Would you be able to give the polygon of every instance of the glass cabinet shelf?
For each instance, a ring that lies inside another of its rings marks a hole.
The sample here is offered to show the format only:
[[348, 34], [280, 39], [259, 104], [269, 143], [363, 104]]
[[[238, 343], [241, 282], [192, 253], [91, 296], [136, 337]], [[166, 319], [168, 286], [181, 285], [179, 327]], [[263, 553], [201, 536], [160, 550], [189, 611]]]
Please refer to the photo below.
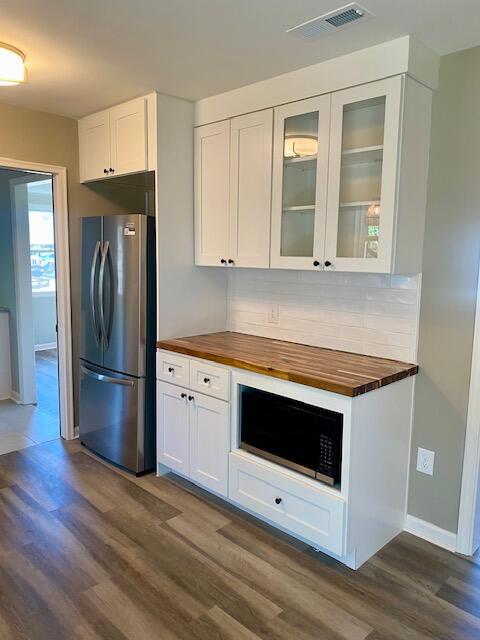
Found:
[[294, 157], [284, 158], [284, 162], [285, 166], [293, 166], [305, 169], [315, 170], [316, 166], [317, 155], [313, 156]]
[[339, 204], [340, 208], [344, 208], [353, 207], [351, 208], [364, 207], [377, 206], [381, 205], [379, 200], [371, 201], [373, 200], [369, 200], [367, 201], [362, 201], [342, 202]]
[[315, 204], [310, 204], [312, 205], [299, 205], [293, 206], [283, 207], [283, 212], [290, 213], [300, 213], [304, 211], [313, 211], [315, 208]]
[[336, 217], [336, 258], [355, 259], [377, 259], [382, 226], [381, 219], [381, 210], [382, 180], [384, 153], [385, 96], [378, 96], [369, 99], [349, 102], [348, 98], [339, 107], [342, 111], [342, 128], [340, 162], [339, 202]]
[[375, 145], [375, 146], [355, 148], [355, 149], [342, 150], [342, 165], [368, 163], [383, 162], [383, 145]]

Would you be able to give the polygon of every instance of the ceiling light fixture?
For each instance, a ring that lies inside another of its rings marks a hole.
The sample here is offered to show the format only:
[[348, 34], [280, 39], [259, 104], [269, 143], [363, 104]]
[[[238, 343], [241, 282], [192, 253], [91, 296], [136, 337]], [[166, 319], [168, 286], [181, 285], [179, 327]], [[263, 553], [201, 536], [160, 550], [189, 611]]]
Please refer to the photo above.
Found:
[[316, 136], [304, 135], [293, 135], [285, 137], [284, 154], [284, 158], [294, 158], [312, 156], [316, 156], [318, 152], [318, 142]]
[[25, 82], [26, 80], [25, 58], [23, 53], [17, 49], [5, 43], [0, 43], [0, 86], [13, 86]]

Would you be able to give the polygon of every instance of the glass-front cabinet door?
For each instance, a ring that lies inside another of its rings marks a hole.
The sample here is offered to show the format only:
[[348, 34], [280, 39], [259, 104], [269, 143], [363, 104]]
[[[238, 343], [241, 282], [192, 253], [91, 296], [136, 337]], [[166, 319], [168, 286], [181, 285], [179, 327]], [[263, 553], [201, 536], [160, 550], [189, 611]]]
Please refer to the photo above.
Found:
[[327, 193], [330, 116], [330, 94], [318, 98], [310, 99], [276, 108], [274, 114], [274, 147], [273, 166], [271, 267], [306, 269], [317, 269], [323, 267]]
[[397, 77], [338, 92], [332, 95], [330, 152], [325, 252], [326, 268], [346, 271], [391, 272], [394, 233], [397, 164], [400, 122], [401, 88], [402, 79]]

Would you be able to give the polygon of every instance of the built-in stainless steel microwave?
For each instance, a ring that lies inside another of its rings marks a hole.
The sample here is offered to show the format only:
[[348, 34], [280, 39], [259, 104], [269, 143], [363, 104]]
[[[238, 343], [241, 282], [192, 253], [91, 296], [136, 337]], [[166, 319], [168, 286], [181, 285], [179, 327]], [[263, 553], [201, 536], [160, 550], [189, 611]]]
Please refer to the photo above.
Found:
[[335, 412], [255, 388], [241, 386], [239, 390], [240, 394], [240, 447], [256, 455], [290, 468], [331, 485], [339, 485], [341, 478], [343, 415]]

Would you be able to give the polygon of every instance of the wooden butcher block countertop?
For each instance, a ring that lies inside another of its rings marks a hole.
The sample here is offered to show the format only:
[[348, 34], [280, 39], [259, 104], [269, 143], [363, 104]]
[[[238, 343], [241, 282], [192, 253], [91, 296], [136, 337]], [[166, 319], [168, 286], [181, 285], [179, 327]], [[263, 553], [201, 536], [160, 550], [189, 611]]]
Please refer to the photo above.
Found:
[[399, 361], [305, 345], [250, 335], [231, 332], [216, 333], [159, 341], [156, 347], [163, 349], [278, 378], [348, 396], [354, 397], [418, 373], [418, 366]]

